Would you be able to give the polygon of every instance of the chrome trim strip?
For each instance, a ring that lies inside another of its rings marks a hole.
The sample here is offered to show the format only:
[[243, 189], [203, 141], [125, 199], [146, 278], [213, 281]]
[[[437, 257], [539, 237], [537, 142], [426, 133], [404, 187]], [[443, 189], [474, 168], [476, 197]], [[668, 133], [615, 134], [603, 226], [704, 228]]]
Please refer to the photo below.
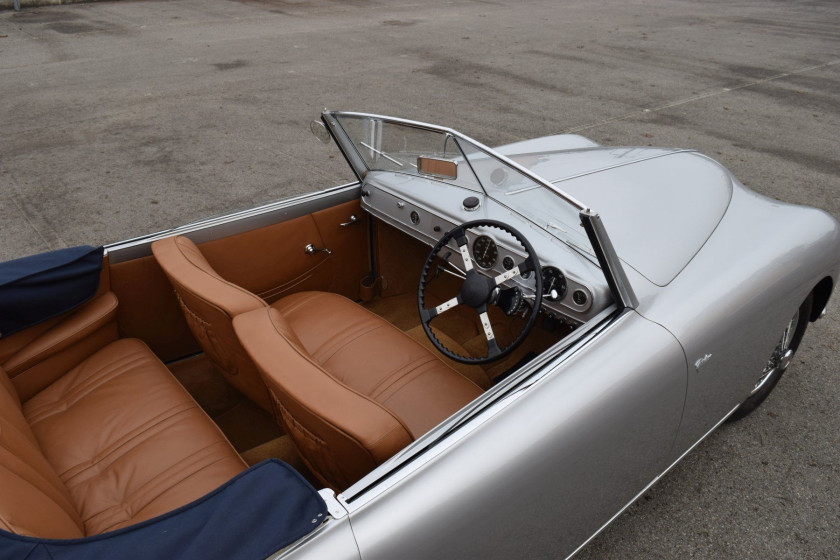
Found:
[[588, 208], [580, 212], [581, 222], [588, 235], [608, 284], [615, 300], [619, 305], [625, 308], [635, 309], [640, 304], [631, 286], [618, 256], [613, 246], [599, 215]]
[[459, 138], [471, 143], [492, 157], [502, 162], [555, 193], [568, 203], [580, 210], [586, 209], [585, 205], [569, 194], [512, 160], [489, 147], [459, 132], [449, 128], [416, 121], [381, 115], [355, 112], [331, 111], [324, 111], [323, 115], [327, 115], [331, 117], [337, 117], [345, 116], [359, 118], [365, 118], [398, 124], [411, 127], [449, 134], [457, 139]]
[[474, 430], [487, 419], [504, 409], [542, 379], [553, 372], [576, 353], [566, 351], [577, 345], [581, 346], [594, 340], [626, 316], [629, 312], [620, 312], [615, 305], [611, 305], [603, 311], [548, 349], [517, 372], [502, 381], [387, 460], [343, 492], [342, 496], [351, 514], [426, 463]]
[[319, 191], [289, 197], [254, 208], [195, 221], [184, 225], [110, 244], [105, 246], [110, 265], [151, 255], [151, 243], [159, 239], [175, 235], [188, 235], [194, 241], [200, 243], [255, 229], [312, 213], [340, 203], [360, 198], [360, 182], [352, 182]]
[[638, 500], [653, 486], [659, 481], [684, 458], [731, 416], [741, 405], [739, 404], [730, 411], [696, 442], [682, 454], [667, 468], [662, 473], [657, 476], [641, 491], [636, 495], [601, 527], [584, 542], [571, 553], [565, 560], [569, 560], [594, 539], [616, 519]]
[[573, 175], [552, 181], [553, 184], [566, 181], [593, 174], [629, 165], [680, 153], [696, 153], [696, 150], [688, 149], [678, 149], [665, 153], [657, 154], [629, 161], [623, 162]]

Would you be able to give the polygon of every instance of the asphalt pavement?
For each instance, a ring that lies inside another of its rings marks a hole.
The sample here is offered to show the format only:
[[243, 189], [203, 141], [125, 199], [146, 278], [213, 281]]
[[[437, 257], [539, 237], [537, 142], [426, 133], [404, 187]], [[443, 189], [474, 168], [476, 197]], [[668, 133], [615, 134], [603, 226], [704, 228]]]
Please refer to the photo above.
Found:
[[[488, 1], [183, 0], [110, 2], [0, 12], [0, 260], [83, 243], [107, 243], [344, 182], [353, 178], [334, 146], [324, 146], [309, 134], [308, 124], [324, 107], [381, 113], [448, 125], [491, 145], [571, 131], [606, 145], [650, 145], [695, 148], [721, 161], [747, 186], [777, 199], [820, 207], [840, 217], [840, 4], [832, 1], [666, 0], [492, 2]], [[811, 326], [789, 372], [766, 402], [751, 418], [721, 428], [585, 549], [577, 558], [837, 558], [840, 554], [840, 392], [837, 366], [840, 317], [834, 308], [827, 318]]]

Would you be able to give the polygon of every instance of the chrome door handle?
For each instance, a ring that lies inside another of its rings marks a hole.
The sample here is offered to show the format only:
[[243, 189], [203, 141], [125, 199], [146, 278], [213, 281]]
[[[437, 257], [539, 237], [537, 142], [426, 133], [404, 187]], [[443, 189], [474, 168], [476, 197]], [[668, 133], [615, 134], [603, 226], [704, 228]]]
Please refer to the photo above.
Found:
[[349, 219], [349, 221], [342, 223], [338, 224], [342, 227], [345, 227], [357, 224], [361, 221], [360, 220], [355, 214], [352, 214]]
[[310, 255], [314, 254], [318, 252], [324, 252], [328, 255], [331, 255], [331, 251], [327, 248], [316, 248], [312, 243], [305, 245], [304, 252]]

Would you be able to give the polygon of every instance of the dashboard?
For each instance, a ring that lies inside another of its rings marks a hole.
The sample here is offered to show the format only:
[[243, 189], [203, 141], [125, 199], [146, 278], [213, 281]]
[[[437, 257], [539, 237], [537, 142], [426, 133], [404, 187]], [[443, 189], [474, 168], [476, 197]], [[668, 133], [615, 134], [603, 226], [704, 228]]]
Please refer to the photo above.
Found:
[[[447, 231], [465, 222], [484, 219], [496, 220], [510, 225], [526, 236], [536, 251], [541, 264], [543, 297], [540, 314], [574, 325], [584, 322], [609, 304], [611, 297], [600, 269], [581, 253], [573, 250], [559, 239], [486, 195], [425, 178], [395, 173], [368, 174], [362, 186], [362, 207], [372, 215], [432, 247]], [[521, 263], [527, 255], [523, 247], [506, 233], [495, 228], [482, 227], [467, 229], [469, 251], [477, 269], [491, 276], [497, 276]], [[526, 301], [533, 301], [535, 287], [530, 272], [510, 278], [503, 287], [518, 287]], [[463, 263], [454, 242], [450, 248], [454, 256], [448, 263], [463, 272]]]

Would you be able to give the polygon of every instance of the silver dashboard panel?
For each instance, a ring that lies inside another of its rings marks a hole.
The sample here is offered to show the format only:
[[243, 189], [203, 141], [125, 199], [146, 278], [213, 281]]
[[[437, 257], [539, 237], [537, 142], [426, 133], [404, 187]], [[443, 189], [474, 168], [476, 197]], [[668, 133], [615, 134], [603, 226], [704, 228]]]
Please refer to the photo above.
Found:
[[[363, 185], [362, 207], [374, 216], [431, 247], [449, 230], [464, 222], [489, 218], [509, 224], [524, 234], [537, 252], [542, 267], [554, 266], [563, 272], [568, 286], [565, 296], [560, 300], [552, 302], [543, 299], [543, 312], [557, 315], [575, 322], [585, 322], [611, 303], [611, 297], [600, 269], [554, 236], [487, 196], [434, 180], [388, 172], [376, 172], [367, 174]], [[509, 237], [492, 228], [485, 228], [467, 232], [471, 251], [476, 237], [486, 234], [495, 241], [500, 253], [494, 266], [486, 273], [493, 276], [506, 272], [501, 263], [505, 256], [511, 256], [518, 264], [525, 256], [524, 250], [509, 241]], [[517, 276], [506, 284], [521, 287], [526, 294], [533, 293], [533, 283]], [[468, 196], [477, 196], [481, 202], [475, 210], [467, 210], [462, 202]], [[587, 300], [583, 305], [575, 304], [572, 295], [577, 289], [584, 292]], [[452, 244], [453, 262], [463, 264], [456, 247]]]

